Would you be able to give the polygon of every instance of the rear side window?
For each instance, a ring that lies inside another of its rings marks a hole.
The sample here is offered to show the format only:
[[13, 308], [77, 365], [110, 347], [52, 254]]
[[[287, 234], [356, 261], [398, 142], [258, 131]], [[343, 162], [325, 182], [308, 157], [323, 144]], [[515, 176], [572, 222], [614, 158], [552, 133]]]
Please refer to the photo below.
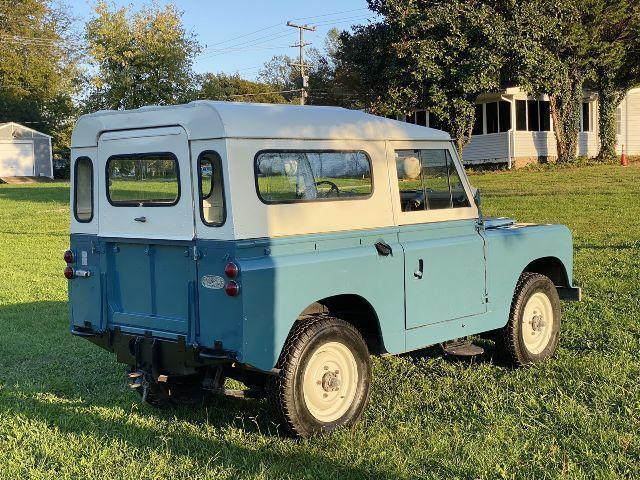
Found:
[[204, 224], [211, 226], [220, 226], [225, 223], [226, 213], [224, 199], [224, 194], [222, 164], [221, 158], [216, 152], [210, 151], [201, 153], [198, 159], [199, 185], [199, 190], [201, 209], [201, 218]]
[[396, 165], [402, 211], [419, 211], [469, 207], [470, 203], [449, 151], [444, 149], [430, 149], [428, 150], [396, 150]]
[[87, 223], [91, 221], [93, 217], [93, 168], [92, 161], [87, 157], [80, 157], [75, 161], [74, 174], [74, 216], [77, 221], [83, 223]]
[[263, 151], [256, 154], [255, 170], [258, 195], [264, 203], [285, 203], [338, 200], [361, 199], [371, 196], [373, 189], [371, 163], [367, 154], [361, 151]]
[[172, 153], [148, 153], [150, 154], [119, 155], [113, 156], [108, 159], [106, 167], [107, 189], [107, 196], [110, 203], [115, 206], [172, 206], [178, 202], [180, 195], [179, 170], [177, 158]]

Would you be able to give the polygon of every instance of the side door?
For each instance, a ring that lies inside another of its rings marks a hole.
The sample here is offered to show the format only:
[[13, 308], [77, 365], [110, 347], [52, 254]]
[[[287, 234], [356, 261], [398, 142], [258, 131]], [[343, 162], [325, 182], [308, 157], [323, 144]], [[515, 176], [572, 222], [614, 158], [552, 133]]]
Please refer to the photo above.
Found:
[[187, 135], [180, 126], [148, 129], [108, 132], [101, 135], [98, 144], [98, 166], [99, 236], [103, 241], [102, 270], [105, 276], [106, 316], [109, 328], [118, 328], [135, 333], [146, 333], [171, 338], [182, 336], [190, 340], [195, 337], [196, 311], [196, 269], [193, 252], [194, 224], [190, 153]]
[[485, 243], [477, 228], [478, 213], [463, 170], [452, 145], [447, 142], [391, 142], [390, 149], [391, 161], [392, 195], [399, 228], [399, 239], [404, 251], [405, 275], [405, 325], [408, 329], [486, 313]]

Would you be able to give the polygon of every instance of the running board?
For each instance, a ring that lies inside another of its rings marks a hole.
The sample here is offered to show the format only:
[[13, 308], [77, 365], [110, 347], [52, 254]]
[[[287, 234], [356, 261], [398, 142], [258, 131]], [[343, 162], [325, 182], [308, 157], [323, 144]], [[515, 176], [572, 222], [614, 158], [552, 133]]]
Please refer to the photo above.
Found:
[[470, 340], [464, 339], [456, 339], [451, 341], [441, 344], [442, 349], [445, 354], [448, 355], [460, 357], [471, 357], [480, 355], [484, 353], [484, 348], [474, 344]]

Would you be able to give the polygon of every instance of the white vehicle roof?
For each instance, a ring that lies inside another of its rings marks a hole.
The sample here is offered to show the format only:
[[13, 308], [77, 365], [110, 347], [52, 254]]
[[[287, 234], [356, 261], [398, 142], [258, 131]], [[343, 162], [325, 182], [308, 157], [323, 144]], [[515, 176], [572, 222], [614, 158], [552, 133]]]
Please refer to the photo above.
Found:
[[99, 136], [106, 131], [146, 128], [174, 125], [183, 126], [190, 141], [219, 138], [259, 138], [280, 139], [284, 138], [318, 140], [332, 139], [341, 140], [409, 140], [450, 141], [450, 136], [445, 132], [339, 107], [244, 103], [236, 102], [198, 101], [184, 105], [163, 107], [153, 106], [124, 111], [102, 111], [80, 117], [72, 134], [72, 148], [97, 146]]

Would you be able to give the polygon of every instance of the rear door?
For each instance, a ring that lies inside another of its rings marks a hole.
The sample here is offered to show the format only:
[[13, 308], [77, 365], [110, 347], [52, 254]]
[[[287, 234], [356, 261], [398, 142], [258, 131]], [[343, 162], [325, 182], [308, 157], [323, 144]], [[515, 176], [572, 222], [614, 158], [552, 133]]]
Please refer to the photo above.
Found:
[[180, 127], [110, 132], [100, 136], [98, 153], [100, 214], [99, 233], [104, 242], [103, 271], [105, 275], [108, 324], [110, 328], [118, 327], [134, 333], [150, 332], [155, 335], [170, 337], [184, 336], [190, 339], [195, 322], [195, 289], [196, 267], [193, 257], [194, 224], [190, 156], [186, 132]]

